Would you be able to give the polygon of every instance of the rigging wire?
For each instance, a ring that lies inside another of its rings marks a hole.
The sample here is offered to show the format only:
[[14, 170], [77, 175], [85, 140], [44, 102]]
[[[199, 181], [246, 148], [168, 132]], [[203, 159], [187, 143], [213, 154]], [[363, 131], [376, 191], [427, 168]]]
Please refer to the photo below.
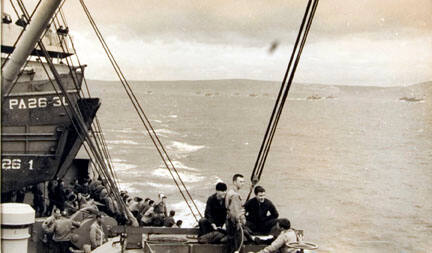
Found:
[[[32, 13], [26, 22], [29, 23], [31, 20], [35, 12], [41, 3], [42, 0], [39, 0]], [[13, 48], [17, 47], [16, 46], [16, 45], [22, 36], [23, 32], [24, 34], [25, 29], [22, 29], [19, 34], [12, 47]], [[4, 66], [9, 59], [12, 52], [10, 52], [2, 63], [1, 69], [2, 67], [2, 70]], [[14, 10], [14, 11], [18, 17], [19, 19], [20, 17], [17, 11], [15, 6], [12, 1], [13, 0], [10, 0], [10, 2]]]
[[[99, 124], [93, 124], [90, 130], [92, 134], [95, 138], [96, 146], [103, 155], [104, 160], [106, 160], [109, 171], [112, 177], [118, 185], [118, 179], [113, 168], [112, 161], [108, 152], [106, 142], [102, 140], [100, 133], [101, 132], [101, 128]], [[80, 91], [84, 96], [84, 93], [80, 87], [76, 74], [74, 75], [72, 64], [72, 60], [67, 57], [65, 59], [70, 72], [69, 72], [74, 83], [76, 89]], [[57, 34], [61, 46], [64, 53], [70, 54], [69, 48], [67, 46], [64, 42], [66, 41], [63, 35]], [[58, 15], [56, 15], [54, 25], [56, 30], [62, 25], [58, 18]], [[89, 97], [90, 93], [86, 84], [86, 87]], [[77, 57], [75, 49], [73, 53]], [[58, 13], [62, 14], [61, 9]], [[62, 20], [64, 21], [64, 17], [62, 16]], [[66, 28], [67, 26], [63, 21], [63, 25], [64, 23]], [[84, 77], [83, 75], [83, 80], [85, 80]], [[70, 39], [70, 36], [67, 37]], [[81, 66], [79, 62], [79, 66]]]
[[[288, 95], [289, 89], [291, 86], [293, 80], [294, 74], [298, 65], [299, 60], [305, 44], [308, 33], [310, 29], [315, 12], [317, 6], [318, 0], [317, 0], [312, 8], [312, 11], [308, 20], [308, 24], [307, 24], [304, 37], [303, 36], [301, 44], [292, 72], [293, 73], [290, 77], [288, 82], [288, 86], [285, 91], [281, 106], [278, 111], [275, 123], [272, 129], [270, 141], [267, 144], [265, 156], [263, 161], [262, 162], [261, 168], [263, 168], [265, 162], [268, 154], [269, 149], [275, 133], [285, 102]], [[263, 169], [261, 169], [259, 174], [259, 178], [260, 177], [263, 171]]]
[[[101, 128], [98, 122], [96, 129], [96, 131], [93, 123], [90, 128], [91, 134], [95, 137], [96, 145], [98, 152], [103, 154], [102, 157], [107, 163], [109, 171], [110, 176], [115, 180], [117, 185], [119, 183], [118, 178], [113, 168], [112, 161], [108, 152], [106, 142], [101, 140], [102, 139], [101, 135], [96, 132], [101, 133]], [[79, 84], [78, 78], [74, 70], [72, 59], [65, 57], [66, 62], [69, 69], [70, 75], [76, 89], [79, 90], [82, 95], [85, 95]], [[60, 13], [63, 24], [67, 27], [65, 19], [62, 13], [62, 7], [61, 5], [56, 13], [52, 22], [55, 26], [55, 30], [57, 30], [61, 24], [60, 20], [58, 18], [58, 14]], [[66, 42], [65, 38], [61, 35], [57, 33], [57, 34], [63, 53], [67, 54], [71, 54], [68, 47], [64, 42]], [[74, 47], [73, 49], [73, 53], [78, 60], [78, 66], [82, 68], [77, 55]], [[90, 93], [86, 84], [86, 89], [90, 98]], [[72, 42], [69, 34], [67, 34], [70, 41]], [[83, 75], [83, 80], [85, 80], [84, 77]], [[95, 116], [95, 117], [97, 121], [97, 117]]]
[[[176, 184], [176, 185], [185, 201], [195, 218], [197, 220], [194, 213], [189, 204], [177, 182], [165, 159], [155, 141], [155, 138], [157, 138], [157, 134], [154, 138], [149, 130], [150, 127], [155, 135], [154, 130], [151, 125], [149, 126], [146, 125], [146, 122], [150, 123], [145, 114], [143, 116], [139, 114], [138, 108], [139, 104], [137, 104], [137, 100], [133, 101], [134, 96], [136, 100], [136, 98], [133, 93], [129, 93], [131, 90], [130, 86], [125, 86], [129, 84], [127, 84], [123, 83], [123, 79], [121, 80], [128, 95], [131, 100], [141, 119], [154, 144], [170, 174]], [[114, 59], [110, 58], [113, 64], [114, 69], [115, 68], [119, 66], [114, 66], [116, 63]], [[119, 74], [117, 75], [122, 74], [120, 71], [120, 74], [116, 68], [116, 73]], [[111, 53], [110, 52], [108, 48], [107, 54]], [[195, 206], [195, 204], [192, 198], [191, 199], [191, 200]], [[175, 171], [177, 174], [179, 178], [178, 171]], [[112, 54], [107, 57], [112, 57]], [[163, 148], [163, 145], [161, 148], [166, 152]], [[101, 40], [102, 44], [103, 43], [105, 42]], [[184, 187], [185, 187], [183, 182], [182, 182]], [[197, 209], [197, 210], [199, 214], [199, 210]], [[171, 164], [173, 163], [170, 160]], [[106, 43], [105, 45], [102, 46], [106, 46]], [[120, 75], [119, 78], [121, 79]], [[125, 79], [124, 81], [127, 82]], [[181, 182], [181, 177], [180, 179]]]
[[14, 2], [13, 4], [13, 0], [10, 0], [11, 5], [14, 11], [17, 16], [18, 20], [20, 17], [20, 16], [16, 8]]
[[[185, 201], [196, 221], [198, 221], [189, 203], [190, 200], [195, 208], [198, 214], [202, 217], [200, 212], [188, 190], [175, 167], [172, 162], [167, 153], [150, 122], [143, 110], [125, 77], [113, 56], [97, 26], [90, 13], [83, 0], [80, 0], [82, 6], [92, 26], [108, 57], [126, 92], [131, 101], [133, 106], [141, 120], [158, 152], [163, 162], [167, 168], [180, 193]], [[177, 177], [189, 198], [189, 202], [187, 199], [172, 172], [168, 162], [171, 164], [172, 169], [177, 175]]]
[[[111, 181], [111, 177], [106, 174], [107, 171], [100, 157], [100, 153], [96, 151], [93, 143], [86, 130], [87, 128], [80, 111], [75, 108], [72, 104], [72, 100], [66, 90], [63, 86], [60, 80], [60, 76], [55, 68], [47, 51], [41, 40], [38, 43], [38, 44], [45, 56], [45, 59], [50, 68], [53, 75], [61, 91], [65, 96], [71, 106], [69, 108], [62, 104], [77, 133], [88, 153], [90, 154], [86, 148], [86, 144], [89, 146], [92, 153], [95, 158], [94, 160], [97, 161], [96, 165], [100, 166], [99, 169], [100, 174], [103, 174], [112, 190], [110, 191], [115, 199], [119, 202], [121, 207], [126, 214], [127, 210], [126, 205], [120, 196], [118, 187], [115, 183]], [[51, 84], [52, 84], [56, 94], [60, 96], [60, 94], [57, 90], [51, 78], [46, 70], [41, 58], [36, 50], [36, 53], [39, 58]], [[24, 5], [20, 5], [22, 11], [25, 16], [29, 16], [27, 11]], [[77, 122], [73, 120], [77, 118]], [[84, 133], [85, 137], [82, 137]]]
[[[101, 144], [102, 149], [104, 156], [106, 160], [111, 173], [114, 177], [117, 184], [119, 184], [118, 177], [114, 169], [112, 158], [108, 150], [108, 146], [101, 126], [98, 118], [96, 114], [91, 130], [93, 135], [98, 139]], [[72, 52], [75, 57], [77, 61], [78, 66], [82, 66], [76, 50], [72, 39], [69, 33], [67, 35], [70, 43], [72, 47]], [[68, 26], [62, 8], [59, 8], [59, 11], [62, 22], [67, 28]], [[88, 97], [91, 97], [89, 86], [83, 74], [83, 78], [85, 89], [87, 92]], [[84, 90], [81, 88], [80, 90], [83, 96], [85, 96]], [[58, 23], [61, 22], [57, 19]], [[66, 45], [66, 49], [70, 49], [67, 47]], [[85, 70], [82, 68], [82, 72]], [[58, 16], [56, 14], [56, 19]]]
[[[312, 0], [309, 0], [301, 24], [297, 38], [282, 82], [281, 87], [270, 118], [258, 155], [251, 177], [251, 185], [247, 200], [248, 200], [254, 187], [259, 181], [261, 177], [268, 154], [270, 150], [271, 144], [276, 131], [277, 127], [290, 87], [291, 87], [295, 72], [299, 62], [313, 19], [319, 0], [314, 0], [311, 8]], [[298, 49], [298, 44], [301, 39], [300, 46]], [[292, 64], [294, 60], [294, 66]]]
[[[37, 9], [41, 3], [42, 0], [39, 0], [32, 13], [29, 15], [26, 8], [21, 0], [17, 0], [17, 2], [21, 10], [22, 14], [26, 20], [27, 24], [29, 24]], [[6, 96], [9, 96], [11, 92], [19, 80], [19, 79], [23, 73], [29, 61], [27, 60], [22, 68], [22, 69], [16, 78], [7, 92]], [[17, 43], [18, 43], [22, 36], [25, 30], [26, 29], [22, 29], [20, 33], [14, 43], [12, 47], [12, 48], [16, 48]], [[3, 62], [1, 68], [2, 68], [2, 70], [6, 63], [9, 59], [13, 51], [7, 54], [7, 56]], [[18, 11], [17, 11], [15, 6], [12, 1], [13, 0], [10, 0], [10, 2], [19, 19], [20, 17]], [[46, 30], [41, 37], [42, 38], [46, 35]], [[64, 1], [60, 4], [60, 9], [64, 3]], [[52, 25], [50, 24], [54, 21], [53, 20], [49, 23], [48, 27]], [[31, 55], [27, 58], [31, 58], [32, 56]], [[39, 59], [41, 59], [40, 56]]]

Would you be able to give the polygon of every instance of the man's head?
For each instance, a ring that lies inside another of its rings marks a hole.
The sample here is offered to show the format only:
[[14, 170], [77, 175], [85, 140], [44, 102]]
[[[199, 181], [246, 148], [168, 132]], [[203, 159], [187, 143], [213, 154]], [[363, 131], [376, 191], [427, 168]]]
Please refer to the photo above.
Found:
[[216, 184], [216, 195], [217, 199], [221, 199], [225, 198], [227, 189], [227, 185], [225, 183], [221, 182], [220, 182]]
[[159, 197], [160, 201], [164, 202], [164, 204], [167, 198], [163, 193], [159, 193]]
[[233, 185], [237, 188], [235, 189], [240, 190], [244, 184], [245, 183], [244, 176], [240, 174], [235, 174], [233, 177]]
[[282, 219], [278, 219], [277, 222], [278, 227], [279, 227], [284, 230], [290, 229], [291, 225], [289, 220], [285, 218], [280, 218]]
[[99, 212], [96, 216], [96, 220], [99, 225], [103, 224], [102, 223], [102, 216]]
[[108, 193], [106, 189], [104, 189], [106, 188], [102, 189], [99, 195], [99, 198], [102, 199], [106, 197], [107, 197]]
[[257, 200], [261, 203], [263, 203], [265, 199], [265, 189], [261, 186], [256, 186], [254, 190], [255, 195]]
[[56, 219], [60, 219], [61, 217], [61, 213], [60, 209], [56, 208], [53, 213], [54, 218]]
[[172, 209], [169, 213], [170, 218], [171, 217], [174, 217], [175, 215], [175, 211], [173, 210]]

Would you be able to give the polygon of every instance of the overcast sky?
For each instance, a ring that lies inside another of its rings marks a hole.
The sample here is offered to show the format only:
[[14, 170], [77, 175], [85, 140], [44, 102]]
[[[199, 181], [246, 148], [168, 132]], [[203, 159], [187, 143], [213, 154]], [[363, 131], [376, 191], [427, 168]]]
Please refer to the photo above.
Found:
[[[126, 76], [129, 80], [186, 80], [240, 78], [270, 80], [281, 80], [289, 58], [307, 1], [303, 0], [176, 0], [87, 0], [86, 3]], [[315, 83], [373, 85], [401, 85], [432, 80], [432, 0], [320, 0], [310, 34], [294, 81]], [[115, 76], [83, 12], [78, 0], [67, 0], [64, 9], [81, 61], [88, 64], [87, 78], [111, 80]], [[271, 54], [268, 49], [273, 41], [280, 41], [279, 47]]]

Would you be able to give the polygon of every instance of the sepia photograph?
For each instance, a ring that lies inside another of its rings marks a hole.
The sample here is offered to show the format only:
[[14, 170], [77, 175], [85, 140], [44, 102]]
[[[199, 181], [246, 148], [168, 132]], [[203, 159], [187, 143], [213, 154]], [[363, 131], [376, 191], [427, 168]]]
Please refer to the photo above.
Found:
[[432, 1], [318, 0], [219, 0], [158, 0], [1, 0], [2, 17], [1, 28], [1, 253], [69, 252], [222, 253], [326, 253], [431, 252], [432, 245]]

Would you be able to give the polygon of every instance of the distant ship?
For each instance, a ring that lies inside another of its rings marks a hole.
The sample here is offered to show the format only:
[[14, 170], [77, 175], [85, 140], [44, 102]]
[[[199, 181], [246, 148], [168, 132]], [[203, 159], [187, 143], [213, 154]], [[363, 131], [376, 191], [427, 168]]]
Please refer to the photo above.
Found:
[[[78, 151], [87, 143], [96, 138], [98, 133], [93, 127], [100, 101], [87, 95], [83, 91], [85, 65], [73, 65], [69, 59], [75, 55], [73, 46], [68, 41], [68, 28], [53, 21], [52, 17], [59, 14], [60, 0], [43, 0], [36, 10], [34, 16], [30, 16], [23, 8], [23, 16], [14, 20], [7, 13], [2, 13], [2, 126], [1, 130], [2, 138], [1, 156], [2, 162], [2, 203], [11, 199], [11, 194], [15, 191], [59, 178], [68, 183], [76, 179], [80, 180], [89, 176], [96, 161], [88, 158], [82, 159], [77, 158]], [[196, 238], [198, 228], [171, 228], [119, 226], [115, 223], [104, 223], [104, 231], [111, 236], [109, 242], [96, 249], [94, 252], [122, 252], [126, 250], [141, 252], [194, 252], [198, 253], [227, 252], [226, 245], [198, 244]], [[88, 230], [96, 218], [92, 217], [81, 221], [81, 227], [73, 232], [71, 243], [79, 249], [89, 242]], [[47, 252], [47, 247], [42, 241], [41, 218], [32, 226], [29, 252]], [[107, 154], [93, 146], [97, 152], [93, 154], [100, 163], [108, 162]], [[241, 252], [258, 251], [266, 245], [244, 245]], [[167, 238], [160, 238], [149, 242], [150, 236], [155, 234], [171, 235]], [[313, 244], [301, 244], [299, 250], [314, 248]]]
[[402, 97], [398, 100], [408, 102], [420, 102], [425, 100], [423, 98], [409, 97]]

